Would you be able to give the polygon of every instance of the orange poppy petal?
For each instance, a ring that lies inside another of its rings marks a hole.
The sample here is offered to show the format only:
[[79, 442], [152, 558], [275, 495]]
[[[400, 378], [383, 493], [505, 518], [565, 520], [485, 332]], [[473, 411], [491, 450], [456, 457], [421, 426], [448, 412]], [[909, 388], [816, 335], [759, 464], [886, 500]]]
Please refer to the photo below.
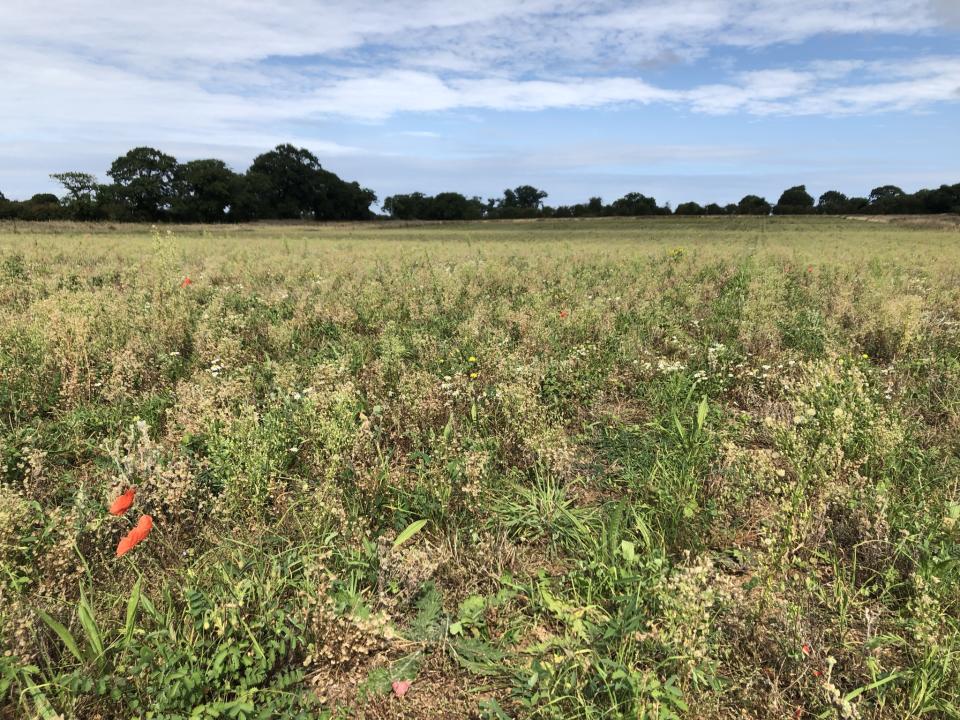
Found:
[[131, 488], [115, 499], [108, 511], [111, 514], [117, 516], [124, 514], [131, 506], [133, 502], [135, 494], [135, 490]]
[[120, 557], [127, 553], [134, 547], [134, 543], [129, 536], [125, 536], [119, 543], [116, 550], [116, 557]]
[[148, 515], [142, 515], [139, 519], [136, 525], [119, 543], [117, 549], [117, 557], [121, 556], [132, 549], [146, 538], [152, 530], [153, 524], [152, 517]]

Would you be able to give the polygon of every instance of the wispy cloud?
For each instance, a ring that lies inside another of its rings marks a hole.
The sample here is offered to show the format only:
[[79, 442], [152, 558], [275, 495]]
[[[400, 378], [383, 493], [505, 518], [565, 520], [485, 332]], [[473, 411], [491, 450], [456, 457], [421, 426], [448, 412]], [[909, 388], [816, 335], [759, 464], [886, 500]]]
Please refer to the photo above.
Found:
[[126, 125], [137, 122], [172, 130], [188, 125], [194, 132], [227, 130], [243, 135], [243, 126], [328, 116], [381, 119], [395, 113], [459, 109], [532, 110], [659, 102], [685, 104], [699, 112], [796, 113], [841, 113], [920, 108], [931, 103], [956, 100], [956, 59], [916, 59], [917, 76], [892, 83], [874, 74], [856, 78], [854, 64], [765, 69], [686, 90], [650, 84], [635, 71], [639, 64], [670, 58], [690, 61], [717, 47], [759, 46], [798, 41], [824, 33], [876, 32], [906, 34], [933, 31], [954, 16], [952, 0], [717, 0], [580, 3], [569, 0], [491, 0], [485, 3], [393, 2], [360, 7], [355, 3], [291, 0], [269, 3], [216, 0], [196, 4], [185, 0], [121, 5], [103, 0], [50, 4], [13, 0], [0, 27], [0, 58], [6, 98], [0, 117], [8, 129], [26, 123], [33, 131], [62, 127], [63, 122]]
[[[384, 151], [356, 138], [322, 137], [325, 128], [346, 123], [380, 123], [405, 114], [428, 115], [656, 106], [711, 117], [739, 114], [756, 117], [843, 116], [922, 111], [960, 101], [960, 53], [947, 56], [916, 41], [896, 59], [797, 53], [771, 53], [770, 48], [795, 47], [813, 38], [885, 34], [897, 39], [956, 37], [960, 8], [955, 0], [565, 0], [487, 0], [483, 3], [417, 0], [362, 4], [343, 0], [161, 0], [145, 3], [79, 0], [52, 3], [6, 0], [0, 27], [0, 123], [4, 137], [1, 153], [16, 145], [41, 146], [158, 143], [182, 147], [260, 148], [308, 134], [313, 148], [327, 156], [384, 155]], [[408, 132], [408, 138], [433, 136], [430, 127]]]

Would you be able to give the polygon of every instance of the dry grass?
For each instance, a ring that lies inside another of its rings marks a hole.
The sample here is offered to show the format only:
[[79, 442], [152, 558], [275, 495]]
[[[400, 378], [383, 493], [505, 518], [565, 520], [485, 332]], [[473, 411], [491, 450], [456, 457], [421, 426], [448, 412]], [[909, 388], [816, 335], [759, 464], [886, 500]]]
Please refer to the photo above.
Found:
[[[787, 217], [222, 227], [55, 224], [0, 224], [0, 701], [8, 717], [226, 717], [851, 718], [958, 717], [960, 611], [954, 590], [960, 577], [960, 243], [946, 219], [868, 223], [845, 219]], [[156, 527], [146, 542], [118, 561], [113, 547], [141, 513], [152, 514]], [[129, 485], [138, 489], [130, 516], [111, 518], [104, 509]], [[414, 681], [403, 699], [391, 693], [392, 680]], [[394, 548], [405, 528], [420, 529]]]

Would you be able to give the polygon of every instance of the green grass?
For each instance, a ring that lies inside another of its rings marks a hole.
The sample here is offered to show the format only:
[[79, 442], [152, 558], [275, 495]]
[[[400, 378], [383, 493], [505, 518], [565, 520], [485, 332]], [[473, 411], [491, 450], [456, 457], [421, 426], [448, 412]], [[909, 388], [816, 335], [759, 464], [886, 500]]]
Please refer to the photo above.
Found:
[[[860, 718], [960, 717], [960, 294], [960, 236], [948, 226], [782, 217], [498, 222], [434, 225], [260, 225], [203, 228], [53, 224], [0, 224], [0, 717], [111, 717]], [[113, 549], [142, 513], [155, 525], [146, 541], [118, 560]], [[138, 488], [134, 508], [118, 519], [105, 509], [129, 485]], [[390, 686], [401, 679], [413, 682], [403, 699]]]

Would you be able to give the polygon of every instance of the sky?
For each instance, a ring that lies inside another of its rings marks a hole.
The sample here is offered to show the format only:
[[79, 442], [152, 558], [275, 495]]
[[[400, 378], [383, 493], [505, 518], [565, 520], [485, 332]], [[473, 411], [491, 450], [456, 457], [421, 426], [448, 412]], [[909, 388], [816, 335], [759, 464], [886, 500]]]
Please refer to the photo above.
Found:
[[893, 183], [909, 191], [960, 181], [960, 0], [434, 0], [348, 1], [322, 0], [46, 0], [0, 0], [0, 193], [20, 199], [59, 188], [48, 174], [75, 169], [104, 176], [112, 160], [134, 146], [151, 145], [184, 160], [218, 156], [242, 172], [256, 155], [284, 141], [311, 149], [327, 169], [375, 190], [381, 199], [394, 193], [455, 191], [487, 198], [520, 184], [532, 184], [549, 192], [548, 204], [570, 204], [598, 194], [607, 201], [639, 191], [662, 202], [732, 202], [751, 192], [775, 199], [785, 187], [804, 183], [814, 197], [831, 188], [862, 196], [878, 185]]

